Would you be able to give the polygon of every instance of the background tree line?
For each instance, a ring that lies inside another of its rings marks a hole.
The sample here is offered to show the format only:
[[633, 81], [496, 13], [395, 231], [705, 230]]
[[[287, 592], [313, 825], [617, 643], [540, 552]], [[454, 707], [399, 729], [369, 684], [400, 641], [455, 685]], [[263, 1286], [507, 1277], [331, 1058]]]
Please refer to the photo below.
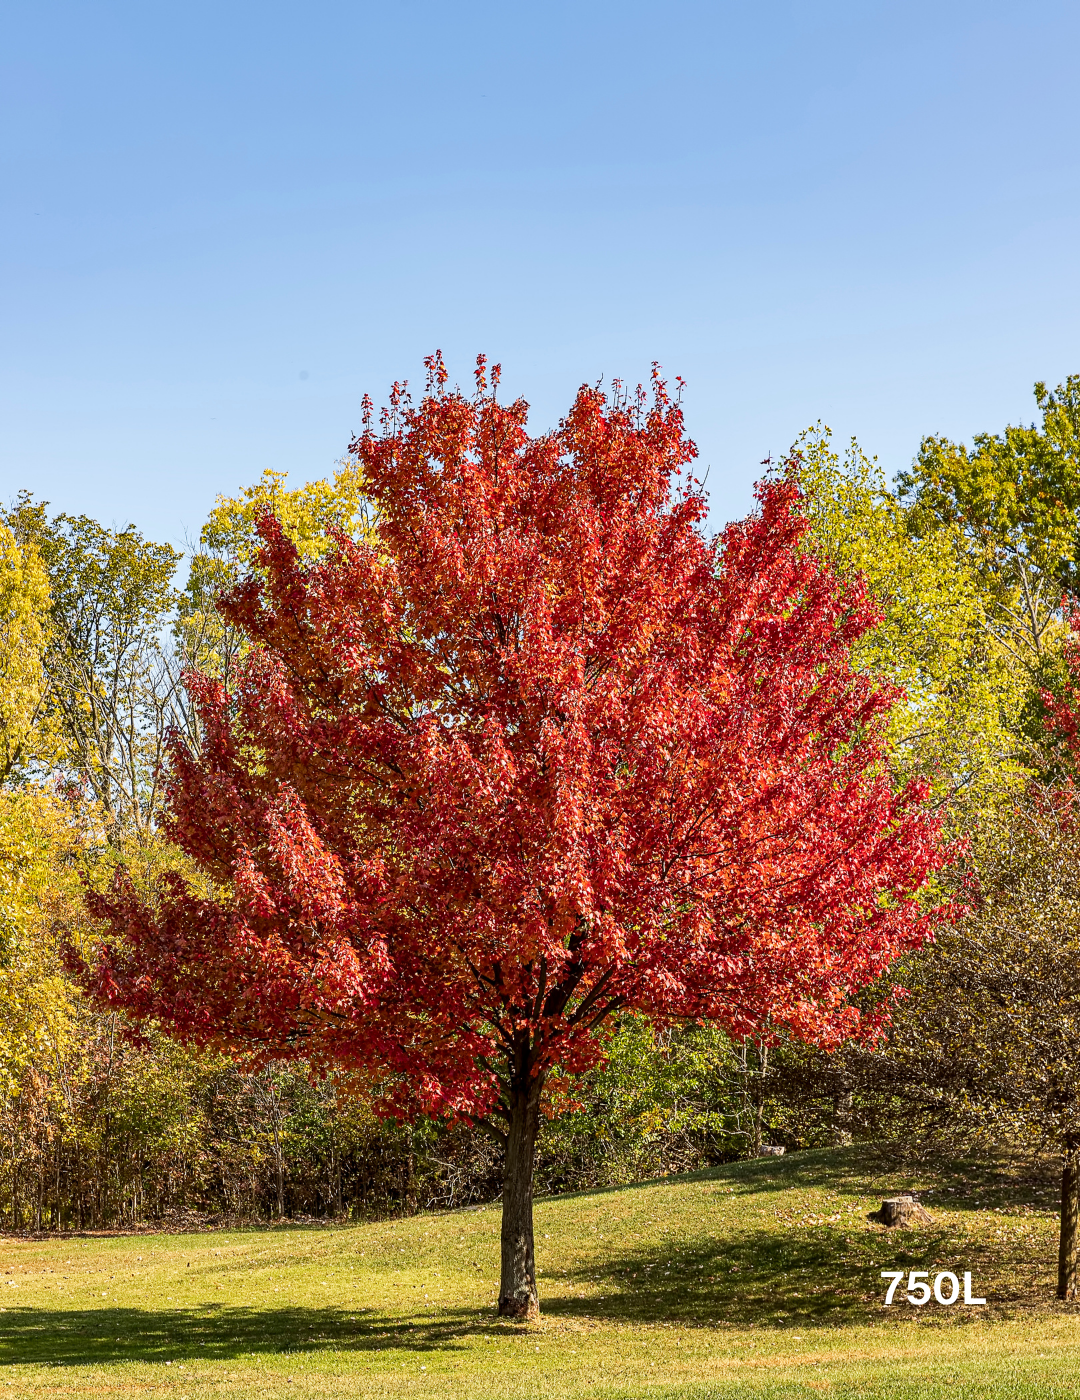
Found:
[[[892, 486], [855, 444], [840, 454], [822, 426], [806, 434], [782, 469], [798, 472], [813, 525], [813, 547], [865, 580], [880, 602], [881, 622], [860, 642], [859, 666], [903, 689], [891, 721], [890, 760], [897, 783], [924, 776], [962, 852], [948, 880], [965, 914], [871, 993], [889, 1026], [875, 1046], [816, 1053], [777, 1037], [738, 1045], [707, 1024], [656, 1031], [628, 1016], [615, 1026], [607, 1061], [576, 1091], [580, 1107], [545, 1121], [538, 1181], [551, 1191], [682, 1170], [758, 1151], [764, 1140], [793, 1147], [903, 1134], [1056, 1151], [1063, 1161], [1063, 1288], [1075, 1287], [1079, 1134], [1073, 1067], [1080, 827], [1074, 816], [1075, 688], [1067, 602], [1080, 584], [1080, 376], [1051, 392], [1036, 386], [1041, 423], [980, 436], [968, 447], [927, 437], [912, 468]], [[332, 480], [291, 491], [272, 473], [237, 498], [218, 501], [179, 580], [179, 551], [20, 496], [0, 521], [0, 1136], [0, 1211], [10, 1228], [100, 1227], [195, 1213], [255, 1217], [385, 1212], [494, 1196], [500, 1187], [491, 1144], [475, 1131], [376, 1118], [360, 1084], [284, 1066], [249, 1073], [232, 1061], [130, 1029], [82, 1000], [65, 973], [58, 929], [83, 929], [82, 882], [102, 887], [119, 861], [147, 882], [178, 857], [157, 828], [162, 748], [170, 726], [192, 733], [197, 723], [180, 679], [189, 664], [228, 680], [242, 644], [217, 612], [216, 599], [251, 569], [256, 508], [270, 504], [303, 554], [319, 555], [333, 530], [356, 534], [373, 530], [356, 464], [347, 461]]]

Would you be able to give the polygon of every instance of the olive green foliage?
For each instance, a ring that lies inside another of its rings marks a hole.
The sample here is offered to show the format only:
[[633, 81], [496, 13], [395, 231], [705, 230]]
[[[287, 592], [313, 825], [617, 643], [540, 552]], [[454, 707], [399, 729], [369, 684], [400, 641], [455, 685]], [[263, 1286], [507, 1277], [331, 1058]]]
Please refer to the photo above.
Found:
[[536, 1180], [547, 1192], [598, 1184], [617, 1184], [705, 1165], [744, 1154], [751, 1139], [753, 1112], [744, 1082], [738, 1078], [738, 1054], [718, 1028], [708, 1025], [657, 1030], [644, 1018], [626, 1017], [617, 1025], [608, 1043], [606, 1062], [572, 1087], [577, 1105], [543, 1122]]
[[1042, 382], [1035, 384], [1035, 398], [1043, 419], [1041, 425], [1008, 426], [1000, 433], [977, 433], [970, 448], [935, 435], [924, 438], [912, 469], [897, 479], [901, 497], [911, 508], [913, 529], [934, 532], [944, 524], [956, 527], [972, 563], [993, 595], [995, 633], [1019, 663], [1037, 673], [1046, 655], [1060, 645], [1060, 607], [1063, 588], [1075, 592], [1080, 571], [1080, 375], [1073, 375], [1051, 392]]
[[872, 1046], [848, 1044], [829, 1057], [809, 1048], [794, 1048], [768, 1086], [771, 1097], [809, 1109], [810, 1125], [827, 1120], [827, 1098], [847, 1094], [849, 1127], [856, 1137], [895, 1139], [921, 1151], [1006, 1146], [1057, 1154], [1080, 1144], [1080, 1075], [1074, 1050], [1080, 1030], [1080, 799], [1070, 785], [1032, 785], [1013, 800], [1006, 818], [979, 831], [966, 860], [951, 873], [954, 893], [967, 910], [939, 928], [934, 941], [895, 965], [875, 992], [879, 1010], [888, 1011], [887, 1035]]
[[935, 944], [910, 960], [903, 979], [910, 993], [896, 1010], [889, 1055], [928, 1114], [954, 1134], [965, 1125], [975, 1140], [1025, 1142], [1057, 1151], [1068, 1139], [1080, 1142], [1080, 1063], [1075, 1052], [1080, 1034], [1080, 805], [1072, 788], [1033, 788], [1016, 802], [1010, 824], [979, 852], [979, 884], [970, 892], [971, 912], [953, 926], [942, 930]]
[[955, 827], [997, 810], [1028, 776], [1020, 733], [1029, 680], [1000, 641], [993, 625], [997, 596], [967, 549], [962, 528], [948, 519], [913, 532], [910, 511], [889, 489], [878, 465], [853, 442], [843, 456], [834, 450], [828, 428], [818, 428], [802, 436], [794, 451], [805, 492], [814, 546], [843, 570], [860, 574], [881, 604], [881, 622], [856, 645], [855, 664], [903, 692], [889, 719], [889, 753], [899, 780], [924, 776]]

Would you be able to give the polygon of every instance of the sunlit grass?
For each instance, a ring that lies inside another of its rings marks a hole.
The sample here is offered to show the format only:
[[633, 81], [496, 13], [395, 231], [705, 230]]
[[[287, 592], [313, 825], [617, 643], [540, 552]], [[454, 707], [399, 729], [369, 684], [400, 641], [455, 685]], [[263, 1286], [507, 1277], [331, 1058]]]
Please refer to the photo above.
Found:
[[[742, 1163], [694, 1176], [539, 1201], [536, 1218], [543, 1319], [530, 1328], [497, 1322], [498, 1207], [349, 1227], [286, 1227], [212, 1233], [1, 1242], [0, 1391], [20, 1395], [330, 1396], [622, 1397], [645, 1396], [1060, 1396], [1080, 1394], [1080, 1309], [1053, 1302], [1054, 1220], [1052, 1187], [1025, 1174], [970, 1164], [917, 1179], [853, 1149]], [[883, 1306], [882, 1269], [970, 1270], [986, 1308]], [[885, 1193], [920, 1186], [936, 1223], [920, 1232], [885, 1232], [865, 1219]]]

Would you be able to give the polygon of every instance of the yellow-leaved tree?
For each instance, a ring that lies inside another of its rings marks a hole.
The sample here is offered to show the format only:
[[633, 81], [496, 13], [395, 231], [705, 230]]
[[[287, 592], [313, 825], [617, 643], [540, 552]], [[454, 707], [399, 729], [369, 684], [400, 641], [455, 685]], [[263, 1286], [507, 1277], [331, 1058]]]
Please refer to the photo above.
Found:
[[44, 659], [48, 636], [49, 593], [47, 572], [35, 547], [29, 543], [20, 546], [12, 529], [0, 520], [0, 784], [8, 782], [41, 755], [47, 741], [42, 723], [48, 687]]
[[954, 828], [995, 819], [1030, 776], [1022, 733], [1023, 712], [1030, 685], [1028, 674], [1002, 642], [995, 624], [997, 605], [993, 585], [971, 557], [958, 525], [948, 521], [914, 534], [906, 507], [888, 487], [877, 461], [865, 455], [854, 440], [843, 455], [835, 451], [828, 428], [819, 427], [804, 434], [794, 449], [811, 519], [815, 546], [842, 568], [860, 572], [881, 603], [882, 621], [856, 644], [856, 661], [862, 668], [901, 687], [905, 697], [889, 716], [889, 748], [898, 779], [925, 776]]
[[187, 664], [216, 675], [228, 683], [243, 644], [241, 638], [222, 619], [216, 608], [216, 599], [233, 587], [253, 564], [258, 541], [254, 524], [259, 513], [268, 510], [275, 514], [303, 557], [315, 558], [329, 548], [332, 532], [341, 531], [354, 537], [370, 532], [373, 522], [359, 469], [347, 459], [330, 480], [318, 480], [290, 490], [285, 485], [287, 474], [266, 469], [257, 483], [233, 497], [220, 495], [200, 533], [199, 546], [192, 557], [188, 582], [180, 601], [176, 630], [178, 644]]
[[25, 1070], [40, 1058], [51, 1064], [65, 1052], [72, 1033], [76, 993], [64, 973], [53, 926], [61, 920], [70, 931], [81, 922], [81, 901], [77, 874], [79, 847], [76, 831], [60, 800], [30, 785], [0, 791], [0, 1094], [14, 1093]]
[[71, 858], [76, 844], [72, 824], [60, 801], [30, 780], [33, 768], [50, 762], [55, 736], [48, 721], [48, 675], [45, 659], [49, 638], [50, 596], [46, 569], [32, 541], [20, 544], [10, 526], [0, 521], [0, 1092], [10, 1093], [35, 1055], [60, 1051], [69, 1032], [73, 992], [63, 974], [51, 925], [62, 903], [68, 916], [79, 905]]

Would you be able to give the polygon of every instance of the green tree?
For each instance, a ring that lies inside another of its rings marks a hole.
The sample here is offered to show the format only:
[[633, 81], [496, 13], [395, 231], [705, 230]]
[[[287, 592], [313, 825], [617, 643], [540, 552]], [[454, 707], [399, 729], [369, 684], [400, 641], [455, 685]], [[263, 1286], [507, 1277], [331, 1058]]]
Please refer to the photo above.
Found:
[[979, 883], [969, 915], [910, 960], [903, 979], [910, 993], [897, 1008], [879, 1082], [921, 1105], [928, 1121], [947, 1131], [953, 1151], [961, 1135], [993, 1145], [1025, 1143], [1056, 1152], [1062, 1165], [1058, 1297], [1071, 1300], [1080, 1295], [1080, 1062], [1075, 1051], [1080, 1033], [1080, 804], [1075, 788], [1035, 786], [1016, 804], [1012, 820], [981, 853]]
[[746, 1154], [752, 1147], [756, 1113], [739, 1050], [715, 1023], [656, 1026], [643, 1017], [626, 1015], [612, 1028], [604, 1062], [578, 1081], [558, 1075], [553, 1082], [555, 1105], [541, 1128], [538, 1175], [546, 1191], [575, 1189], [598, 1184], [619, 1184], [677, 1171], [685, 1171]]
[[173, 579], [181, 554], [170, 546], [146, 540], [133, 526], [113, 532], [86, 516], [47, 516], [44, 505], [22, 494], [6, 518], [21, 549], [35, 549], [47, 570], [50, 605], [44, 667], [47, 684], [46, 709], [56, 734], [55, 768], [100, 808], [109, 840], [115, 845], [127, 831], [149, 839], [159, 796], [159, 773], [166, 732], [184, 719], [179, 667], [169, 645], [166, 629], [178, 601]]
[[897, 478], [900, 496], [910, 507], [913, 530], [934, 532], [944, 526], [955, 527], [972, 563], [986, 583], [995, 603], [991, 621], [1002, 646], [1039, 681], [1060, 645], [1060, 607], [1063, 588], [1076, 592], [1080, 578], [1080, 375], [1073, 375], [1051, 392], [1043, 382], [1035, 384], [1035, 398], [1043, 419], [1041, 425], [1008, 426], [1000, 433], [977, 433], [970, 448], [940, 436], [924, 437], [912, 469]]
[[994, 625], [996, 598], [969, 551], [959, 523], [949, 519], [913, 532], [910, 511], [887, 486], [876, 459], [868, 458], [853, 440], [843, 457], [834, 450], [828, 428], [818, 428], [802, 436], [793, 450], [807, 499], [815, 546], [843, 570], [860, 574], [881, 604], [881, 621], [855, 645], [856, 665], [902, 688], [904, 699], [889, 715], [889, 752], [899, 781], [919, 774], [931, 782], [937, 802], [950, 808], [954, 825], [962, 825], [995, 810], [1028, 779], [1020, 732], [1029, 679], [1000, 641]]

